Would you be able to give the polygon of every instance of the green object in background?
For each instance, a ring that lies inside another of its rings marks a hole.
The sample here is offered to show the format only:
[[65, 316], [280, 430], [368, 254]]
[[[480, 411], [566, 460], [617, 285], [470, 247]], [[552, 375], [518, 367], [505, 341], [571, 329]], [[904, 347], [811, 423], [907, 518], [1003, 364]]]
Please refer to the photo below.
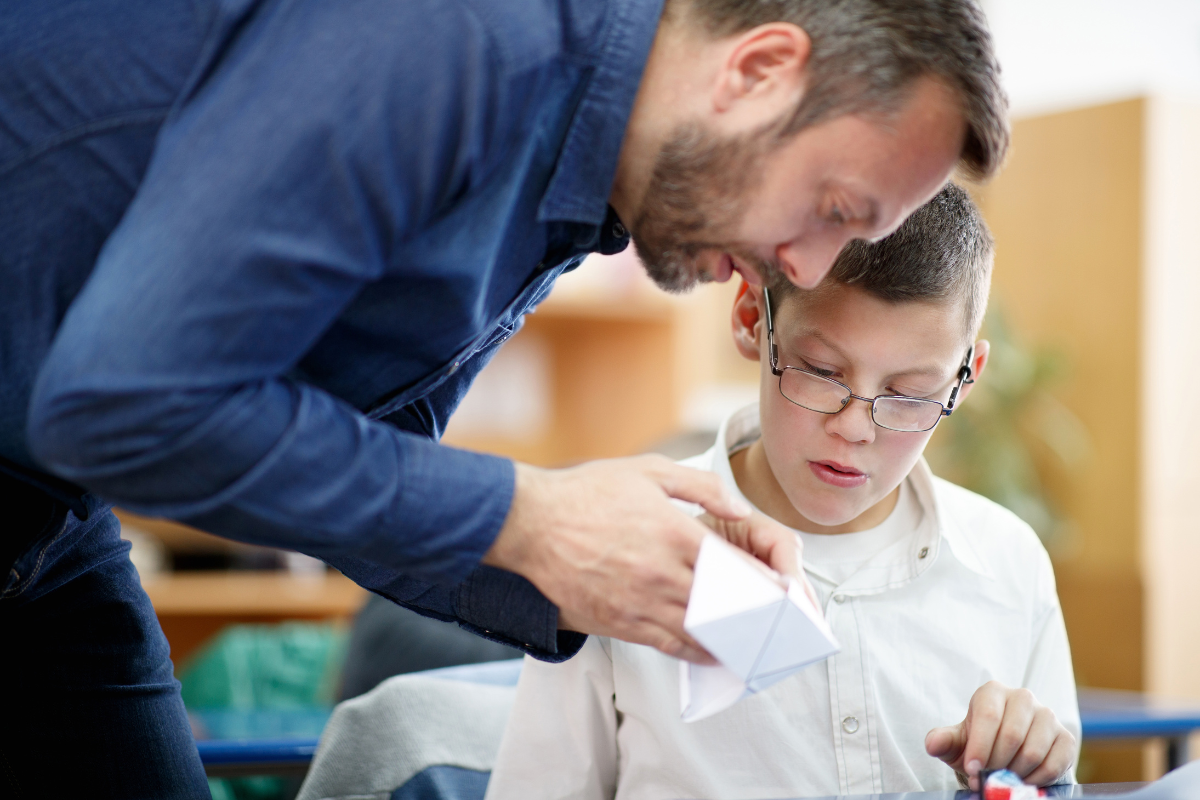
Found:
[[334, 704], [347, 641], [347, 632], [339, 626], [329, 624], [290, 622], [277, 625], [237, 625], [226, 629], [188, 661], [180, 675], [183, 699], [188, 709], [281, 709]]
[[1002, 310], [994, 301], [979, 336], [992, 344], [988, 366], [967, 400], [940, 426], [926, 453], [934, 473], [1004, 505], [1032, 526], [1053, 556], [1070, 549], [1074, 530], [1045, 487], [1056, 479], [1060, 481], [1090, 456], [1091, 437], [1081, 420], [1050, 392], [1066, 371], [1065, 357], [1049, 347], [1026, 347], [1015, 337]]
[[[267, 710], [329, 707], [335, 703], [348, 636], [344, 627], [331, 624], [291, 622], [275, 625], [237, 625], [226, 629], [187, 662], [180, 674], [183, 700], [189, 710]], [[231, 779], [209, 779], [214, 800], [281, 800], [295, 794], [296, 780], [271, 775]]]

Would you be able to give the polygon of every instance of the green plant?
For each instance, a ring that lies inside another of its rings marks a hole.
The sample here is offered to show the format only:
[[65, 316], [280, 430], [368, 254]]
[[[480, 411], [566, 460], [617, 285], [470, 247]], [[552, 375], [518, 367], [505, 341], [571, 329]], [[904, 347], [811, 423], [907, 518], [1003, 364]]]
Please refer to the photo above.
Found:
[[1062, 550], [1071, 540], [1071, 525], [1046, 489], [1047, 481], [1056, 470], [1065, 473], [1088, 458], [1091, 439], [1081, 420], [1049, 391], [1064, 376], [1067, 366], [1065, 356], [1050, 347], [1027, 347], [1017, 340], [1002, 309], [993, 306], [985, 320], [982, 336], [990, 342], [991, 350], [987, 368], [967, 401], [942, 423], [927, 452], [933, 472], [1007, 507], [1033, 527], [1050, 551]]

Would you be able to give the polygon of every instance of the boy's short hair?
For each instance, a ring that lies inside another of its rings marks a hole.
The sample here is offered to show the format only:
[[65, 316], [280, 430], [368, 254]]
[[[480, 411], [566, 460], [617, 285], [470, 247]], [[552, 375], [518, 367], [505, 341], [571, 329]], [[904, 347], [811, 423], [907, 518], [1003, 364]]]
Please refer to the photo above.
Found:
[[[951, 183], [904, 222], [895, 232], [878, 242], [852, 241], [841, 252], [823, 283], [812, 291], [818, 292], [828, 284], [856, 285], [875, 296], [893, 303], [912, 301], [955, 301], [963, 308], [964, 336], [973, 341], [981, 325], [987, 304], [994, 258], [994, 240], [977, 207], [964, 189]], [[802, 291], [781, 275], [768, 287], [777, 302]]]

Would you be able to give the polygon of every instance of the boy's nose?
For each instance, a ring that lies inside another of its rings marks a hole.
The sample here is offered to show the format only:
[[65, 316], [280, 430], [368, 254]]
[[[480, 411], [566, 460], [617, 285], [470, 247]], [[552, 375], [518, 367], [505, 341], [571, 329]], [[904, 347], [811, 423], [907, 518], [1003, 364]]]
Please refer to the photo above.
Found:
[[841, 411], [828, 417], [826, 423], [826, 429], [828, 433], [839, 436], [851, 443], [869, 444], [874, 440], [876, 427], [871, 415], [871, 402], [852, 397]]

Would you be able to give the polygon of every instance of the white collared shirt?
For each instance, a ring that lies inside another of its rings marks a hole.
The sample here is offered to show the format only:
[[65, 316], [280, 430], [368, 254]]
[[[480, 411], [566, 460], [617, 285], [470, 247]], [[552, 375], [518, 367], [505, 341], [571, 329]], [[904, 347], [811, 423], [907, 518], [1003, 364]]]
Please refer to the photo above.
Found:
[[[933, 477], [923, 459], [907, 478], [918, 520], [908, 535], [895, 535], [841, 581], [819, 567], [807, 569], [842, 652], [712, 717], [691, 724], [680, 721], [678, 662], [648, 647], [592, 636], [578, 655], [561, 665], [526, 659], [515, 703], [488, 789], [487, 800], [554, 798], [654, 800], [673, 798], [768, 798], [958, 789], [954, 771], [924, 751], [924, 737], [931, 728], [961, 722], [974, 691], [990, 680], [1028, 689], [1079, 739], [1080, 725], [1069, 649], [1049, 558], [1033, 531], [1007, 510], [971, 492]], [[723, 424], [714, 448], [684, 464], [717, 473], [739, 497], [728, 456], [759, 436], [757, 404], [735, 413]]]

